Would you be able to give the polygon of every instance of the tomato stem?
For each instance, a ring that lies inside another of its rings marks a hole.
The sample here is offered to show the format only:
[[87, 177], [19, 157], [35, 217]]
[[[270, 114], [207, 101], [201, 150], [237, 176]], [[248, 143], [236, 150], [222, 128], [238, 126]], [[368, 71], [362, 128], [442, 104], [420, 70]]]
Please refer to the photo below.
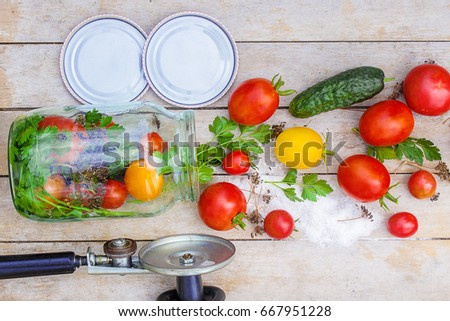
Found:
[[287, 96], [296, 93], [296, 91], [294, 90], [288, 89], [290, 90], [282, 90], [281, 92], [280, 88], [286, 83], [282, 80], [282, 77], [278, 74], [277, 74], [272, 78], [271, 82], [273, 87], [277, 93], [281, 96]]
[[389, 208], [386, 203], [385, 200], [386, 199], [396, 204], [398, 204], [398, 200], [400, 197], [401, 196], [396, 197], [392, 195], [389, 191], [394, 188], [398, 186], [401, 183], [399, 182], [389, 187], [388, 191], [384, 196], [379, 199], [379, 203], [382, 208], [387, 212], [389, 211]]
[[235, 228], [239, 227], [243, 230], [245, 230], [246, 225], [243, 221], [244, 217], [246, 220], [247, 216], [246, 213], [241, 212], [232, 218], [232, 223]]
[[395, 77], [390, 77], [388, 78], [384, 78], [384, 82], [389, 82], [395, 80]]

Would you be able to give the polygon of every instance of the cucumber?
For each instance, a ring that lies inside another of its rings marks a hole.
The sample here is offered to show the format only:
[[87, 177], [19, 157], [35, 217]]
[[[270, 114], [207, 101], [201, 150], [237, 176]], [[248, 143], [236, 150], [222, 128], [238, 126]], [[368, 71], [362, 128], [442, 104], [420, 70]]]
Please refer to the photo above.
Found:
[[294, 97], [289, 106], [289, 110], [292, 115], [299, 118], [307, 118], [328, 111], [349, 106], [355, 103], [361, 102], [370, 98], [381, 92], [384, 87], [384, 72], [379, 68], [368, 66], [363, 66], [345, 71], [322, 81], [305, 90]]

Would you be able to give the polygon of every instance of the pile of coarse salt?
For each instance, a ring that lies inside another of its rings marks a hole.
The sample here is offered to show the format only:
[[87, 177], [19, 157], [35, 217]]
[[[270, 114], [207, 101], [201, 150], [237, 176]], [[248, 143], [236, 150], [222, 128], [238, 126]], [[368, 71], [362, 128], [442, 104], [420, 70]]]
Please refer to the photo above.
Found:
[[[308, 240], [322, 246], [330, 246], [334, 245], [343, 246], [349, 246], [358, 240], [368, 236], [375, 230], [381, 227], [385, 222], [385, 214], [377, 202], [369, 204], [363, 204], [352, 199], [345, 195], [338, 186], [332, 186], [334, 191], [326, 197], [318, 197], [317, 202], [306, 201], [293, 203], [287, 200], [282, 191], [276, 188], [270, 188], [273, 197], [270, 203], [264, 208], [264, 212], [268, 212], [275, 209], [283, 209], [291, 213], [294, 219], [298, 219], [296, 226], [299, 232], [292, 235], [294, 238], [299, 237], [304, 235]], [[368, 218], [364, 218], [354, 219], [362, 216], [361, 205], [364, 205], [372, 214], [372, 220]]]

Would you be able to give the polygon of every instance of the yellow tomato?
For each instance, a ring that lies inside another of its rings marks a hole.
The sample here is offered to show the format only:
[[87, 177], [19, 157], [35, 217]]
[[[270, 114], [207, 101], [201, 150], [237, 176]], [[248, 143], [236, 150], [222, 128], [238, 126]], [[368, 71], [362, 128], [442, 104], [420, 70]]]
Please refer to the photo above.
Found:
[[159, 196], [163, 188], [163, 181], [164, 183], [163, 175], [158, 175], [157, 169], [144, 160], [138, 160], [131, 163], [125, 173], [124, 180], [125, 185], [130, 195], [139, 200], [144, 201], [148, 201], [154, 199]]
[[321, 136], [315, 130], [305, 127], [294, 127], [285, 130], [277, 137], [275, 145], [275, 154], [279, 161], [286, 165], [286, 167], [300, 169], [306, 169], [319, 165], [322, 159], [324, 144]]

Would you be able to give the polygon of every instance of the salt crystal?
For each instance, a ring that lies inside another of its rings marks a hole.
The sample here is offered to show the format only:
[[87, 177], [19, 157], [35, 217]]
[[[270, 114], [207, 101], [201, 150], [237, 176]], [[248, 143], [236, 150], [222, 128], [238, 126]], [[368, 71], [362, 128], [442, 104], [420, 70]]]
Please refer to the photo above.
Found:
[[[300, 233], [295, 233], [292, 235], [295, 239], [304, 235], [308, 240], [321, 246], [349, 246], [361, 238], [369, 236], [373, 231], [380, 228], [384, 224], [385, 216], [378, 203], [378, 202], [363, 205], [373, 214], [373, 221], [367, 218], [351, 219], [361, 217], [362, 212], [360, 207], [362, 204], [345, 195], [338, 186], [333, 186], [332, 182], [328, 182], [332, 185], [334, 191], [326, 197], [318, 197], [317, 202], [306, 201], [302, 202], [290, 202], [279, 188], [270, 188], [273, 197], [270, 203], [261, 209], [261, 213], [268, 213], [272, 210], [279, 209], [283, 209], [287, 211], [297, 220], [296, 226]], [[301, 194], [300, 190], [297, 190], [297, 195]]]

